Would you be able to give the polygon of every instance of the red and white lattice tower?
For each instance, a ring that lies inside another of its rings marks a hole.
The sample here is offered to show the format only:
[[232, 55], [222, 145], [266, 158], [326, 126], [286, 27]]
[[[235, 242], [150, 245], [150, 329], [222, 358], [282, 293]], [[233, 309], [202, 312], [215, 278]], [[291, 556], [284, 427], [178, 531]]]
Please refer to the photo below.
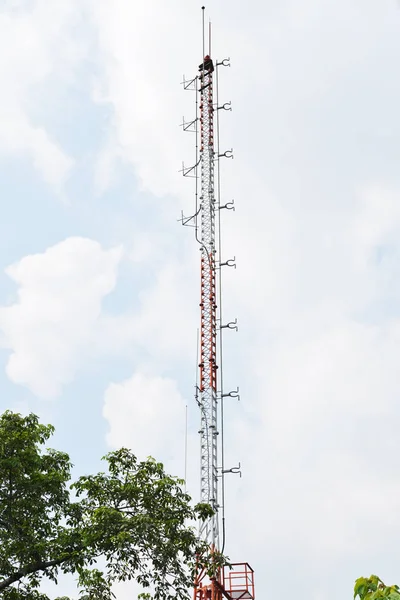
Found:
[[200, 526], [200, 536], [215, 547], [219, 547], [218, 508], [218, 457], [217, 446], [218, 426], [217, 403], [217, 329], [216, 248], [216, 208], [214, 164], [215, 160], [214, 135], [213, 62], [208, 54], [200, 66], [199, 85], [200, 101], [199, 105], [200, 111], [200, 237], [201, 244], [200, 345], [199, 380], [199, 404], [201, 411], [201, 502], [209, 503], [215, 510], [215, 516]]
[[[229, 66], [229, 59], [214, 63], [211, 57], [211, 43], [206, 55], [204, 37], [204, 10], [203, 6], [203, 60], [198, 69], [198, 76], [188, 81], [184, 80], [184, 87], [195, 91], [197, 112], [195, 120], [183, 123], [183, 129], [196, 133], [196, 160], [194, 166], [187, 168], [183, 167], [183, 175], [195, 177], [196, 183], [196, 205], [194, 215], [188, 218], [182, 217], [182, 224], [194, 226], [196, 239], [200, 246], [200, 325], [198, 382], [196, 386], [196, 398], [200, 411], [200, 501], [211, 505], [214, 510], [214, 516], [200, 524], [199, 535], [202, 540], [208, 543], [212, 551], [225, 552], [224, 474], [239, 472], [240, 466], [229, 470], [224, 469], [223, 418], [223, 403], [225, 397], [238, 397], [238, 391], [223, 393], [222, 364], [222, 332], [223, 328], [236, 329], [236, 321], [222, 325], [222, 307], [221, 270], [223, 266], [234, 266], [234, 259], [221, 262], [221, 210], [233, 208], [233, 201], [221, 206], [220, 191], [220, 171], [219, 166], [221, 158], [232, 158], [232, 150], [220, 153], [218, 110], [230, 110], [230, 103], [218, 105], [218, 70], [220, 66]], [[195, 600], [219, 600], [224, 596], [233, 600], [254, 599], [254, 589], [253, 572], [247, 563], [239, 563], [226, 572], [221, 568], [216, 577], [208, 581], [200, 564], [197, 580], [193, 583]]]

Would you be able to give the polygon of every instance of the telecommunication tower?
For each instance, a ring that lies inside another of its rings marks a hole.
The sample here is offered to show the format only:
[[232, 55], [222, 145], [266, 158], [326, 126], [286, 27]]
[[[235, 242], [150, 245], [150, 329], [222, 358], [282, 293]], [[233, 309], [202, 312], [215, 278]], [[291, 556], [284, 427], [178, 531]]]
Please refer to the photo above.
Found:
[[[219, 136], [219, 114], [221, 110], [231, 111], [230, 101], [219, 105], [218, 90], [218, 74], [220, 68], [230, 66], [230, 58], [214, 62], [211, 56], [211, 23], [208, 29], [208, 47], [206, 51], [204, 15], [205, 8], [202, 6], [203, 37], [203, 59], [194, 78], [183, 81], [184, 89], [194, 91], [196, 98], [196, 117], [189, 121], [183, 120], [183, 130], [195, 133], [195, 164], [187, 168], [183, 165], [183, 176], [195, 178], [195, 210], [192, 216], [186, 217], [182, 214], [182, 224], [193, 227], [200, 251], [200, 322], [198, 378], [196, 385], [196, 399], [200, 412], [200, 501], [211, 505], [215, 514], [199, 526], [199, 537], [209, 544], [211, 551], [224, 553], [226, 537], [225, 512], [225, 474], [230, 473], [240, 473], [240, 466], [225, 470], [224, 457], [224, 399], [239, 397], [239, 390], [224, 392], [222, 363], [223, 353], [222, 334], [224, 329], [238, 329], [236, 320], [224, 324], [222, 318], [222, 268], [235, 266], [235, 258], [223, 260], [221, 256], [221, 213], [225, 210], [234, 210], [234, 201], [221, 204], [220, 161], [225, 158], [234, 158], [232, 149], [221, 152]], [[194, 587], [194, 600], [222, 600], [222, 596], [229, 600], [254, 599], [254, 572], [247, 563], [237, 563], [228, 568], [217, 569], [217, 575], [210, 579], [200, 564]]]

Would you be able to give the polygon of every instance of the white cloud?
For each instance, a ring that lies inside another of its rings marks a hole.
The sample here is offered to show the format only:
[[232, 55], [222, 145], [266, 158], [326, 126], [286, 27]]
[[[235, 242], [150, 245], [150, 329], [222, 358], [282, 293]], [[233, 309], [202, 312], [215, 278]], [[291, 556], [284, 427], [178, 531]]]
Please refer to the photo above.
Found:
[[22, 110], [14, 109], [6, 113], [6, 117], [4, 122], [0, 131], [0, 155], [6, 156], [11, 155], [28, 155], [32, 160], [34, 166], [48, 184], [59, 190], [61, 185], [64, 183], [73, 164], [73, 160], [64, 154], [60, 147], [54, 142], [50, 138], [44, 129], [39, 127], [35, 127], [31, 124]]
[[[78, 4], [73, 1], [60, 1], [49, 4], [42, 0], [36, 0], [26, 5], [6, 4], [0, 11], [0, 37], [3, 50], [0, 57], [0, 78], [2, 90], [0, 105], [2, 116], [0, 127], [0, 156], [27, 156], [46, 182], [57, 190], [63, 185], [73, 165], [73, 161], [63, 150], [46, 128], [46, 124], [42, 122], [46, 109], [42, 110], [41, 105], [51, 104], [51, 98], [58, 99], [57, 95], [61, 86], [70, 78], [75, 65], [82, 57], [82, 48], [70, 33], [75, 21], [79, 17]], [[40, 114], [42, 118], [38, 120], [35, 116]]]
[[115, 287], [118, 264], [121, 258], [121, 248], [103, 250], [97, 242], [89, 239], [72, 237], [49, 248], [43, 253], [25, 257], [5, 271], [18, 286], [17, 302], [0, 309], [0, 327], [12, 352], [7, 365], [7, 374], [13, 382], [28, 386], [37, 396], [50, 397], [58, 395], [63, 384], [69, 382], [80, 365], [80, 361], [87, 351], [93, 335], [93, 330], [100, 317], [102, 299]]
[[111, 383], [105, 393], [105, 399], [103, 413], [109, 424], [109, 431], [107, 435], [107, 441], [109, 445], [115, 448], [123, 446], [129, 447], [141, 459], [151, 456], [159, 460], [165, 461], [177, 467], [182, 477], [184, 460], [185, 402], [174, 380], [139, 371], [130, 378], [120, 383]]
[[360, 266], [368, 267], [375, 257], [374, 251], [379, 250], [382, 245], [392, 247], [398, 245], [398, 234], [400, 227], [400, 191], [396, 189], [392, 189], [382, 185], [371, 185], [366, 188], [359, 191], [359, 213], [354, 224], [354, 234], [362, 255], [357, 257], [361, 263]]
[[[107, 348], [120, 355], [133, 356], [140, 362], [151, 361], [152, 367], [160, 373], [171, 368], [171, 364], [184, 363], [189, 366], [195, 363], [198, 296], [197, 283], [199, 279], [197, 268], [200, 254], [192, 240], [191, 231], [182, 231], [172, 220], [172, 226], [149, 231], [141, 230], [137, 224], [133, 226], [129, 252], [130, 266], [130, 275], [135, 281], [135, 293], [132, 297], [132, 307], [123, 313], [104, 316], [96, 345], [101, 346], [106, 339]], [[172, 228], [182, 236], [182, 243], [176, 243], [178, 237], [172, 238]]]
[[195, 355], [196, 298], [188, 282], [188, 276], [190, 284], [192, 272], [187, 270], [187, 264], [171, 263], [165, 265], [159, 270], [154, 284], [140, 294], [141, 304], [141, 309], [134, 319], [137, 341], [150, 351], [154, 359], [161, 359], [165, 358], [170, 362], [172, 358], [183, 360], [187, 359], [191, 354]]
[[[366, 186], [356, 196], [341, 219], [332, 219], [324, 231], [324, 215], [307, 214], [307, 220], [276, 219], [274, 201], [269, 201], [269, 212], [261, 222], [253, 222], [253, 239], [247, 238], [237, 254], [245, 259], [246, 273], [237, 275], [248, 284], [238, 289], [239, 309], [248, 333], [239, 352], [248, 359], [239, 366], [239, 377], [244, 379], [249, 413], [245, 422], [229, 422], [228, 429], [238, 430], [243, 449], [244, 480], [234, 487], [236, 496], [227, 521], [233, 525], [236, 511], [252, 504], [254, 511], [245, 513], [230, 533], [230, 546], [238, 556], [246, 545], [258, 565], [258, 551], [268, 539], [263, 558], [277, 571], [292, 560], [305, 574], [317, 563], [325, 574], [330, 572], [330, 564], [340, 564], [349, 586], [357, 575], [378, 569], [394, 530], [399, 532], [396, 522], [398, 492], [397, 457], [400, 449], [394, 425], [399, 415], [397, 399], [400, 387], [397, 356], [400, 345], [399, 309], [400, 290], [398, 284], [400, 218], [398, 208], [399, 190], [382, 185]], [[371, 528], [382, 532], [371, 549]], [[247, 307], [256, 308], [256, 322]], [[250, 227], [250, 217], [239, 226]], [[230, 453], [236, 441], [230, 435]], [[306, 589], [305, 575], [300, 587]], [[397, 576], [389, 571], [390, 581]], [[331, 598], [326, 591], [322, 597]]]
[[[185, 41], [193, 48], [194, 40], [184, 25], [197, 11], [187, 3], [183, 4], [178, 0], [174, 0], [168, 4], [156, 3], [133, 4], [127, 0], [116, 0], [112, 6], [107, 2], [92, 2], [92, 14], [98, 29], [99, 45], [102, 68], [94, 96], [97, 101], [109, 104], [113, 111], [112, 126], [109, 145], [100, 155], [98, 174], [99, 186], [102, 190], [109, 182], [109, 173], [104, 174], [103, 167], [106, 161], [108, 173], [114, 160], [118, 158], [133, 164], [142, 187], [161, 196], [171, 193], [175, 195], [178, 189], [184, 195], [187, 187], [178, 172], [183, 158], [180, 148], [175, 142], [180, 131], [179, 126], [182, 121], [182, 104], [177, 104], [173, 88], [179, 90], [183, 70], [181, 46]], [[175, 29], [179, 29], [183, 37], [179, 44], [171, 44]], [[152, 23], [157, 31], [156, 38], [150, 34]], [[194, 106], [190, 103], [188, 116], [192, 116]], [[194, 152], [186, 159], [194, 161]], [[193, 100], [192, 93], [187, 99]]]

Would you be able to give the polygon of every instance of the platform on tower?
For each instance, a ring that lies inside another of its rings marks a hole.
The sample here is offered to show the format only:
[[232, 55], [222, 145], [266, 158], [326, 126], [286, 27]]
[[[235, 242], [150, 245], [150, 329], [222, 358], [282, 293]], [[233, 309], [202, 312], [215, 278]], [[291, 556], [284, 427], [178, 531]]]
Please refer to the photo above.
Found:
[[230, 565], [230, 568], [225, 566], [224, 575], [224, 588], [228, 595], [234, 600], [254, 600], [255, 596], [254, 585], [254, 572], [248, 563], [238, 563]]

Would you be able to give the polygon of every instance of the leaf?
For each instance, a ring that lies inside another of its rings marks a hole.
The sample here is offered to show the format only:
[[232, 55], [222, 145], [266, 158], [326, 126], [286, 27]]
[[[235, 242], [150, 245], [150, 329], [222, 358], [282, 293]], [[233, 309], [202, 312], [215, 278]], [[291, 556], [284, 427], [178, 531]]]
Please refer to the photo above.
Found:
[[362, 599], [363, 599], [367, 589], [368, 589], [368, 580], [365, 578], [361, 577], [356, 580], [354, 587], [354, 597], [355, 599], [357, 595], [358, 596]]

